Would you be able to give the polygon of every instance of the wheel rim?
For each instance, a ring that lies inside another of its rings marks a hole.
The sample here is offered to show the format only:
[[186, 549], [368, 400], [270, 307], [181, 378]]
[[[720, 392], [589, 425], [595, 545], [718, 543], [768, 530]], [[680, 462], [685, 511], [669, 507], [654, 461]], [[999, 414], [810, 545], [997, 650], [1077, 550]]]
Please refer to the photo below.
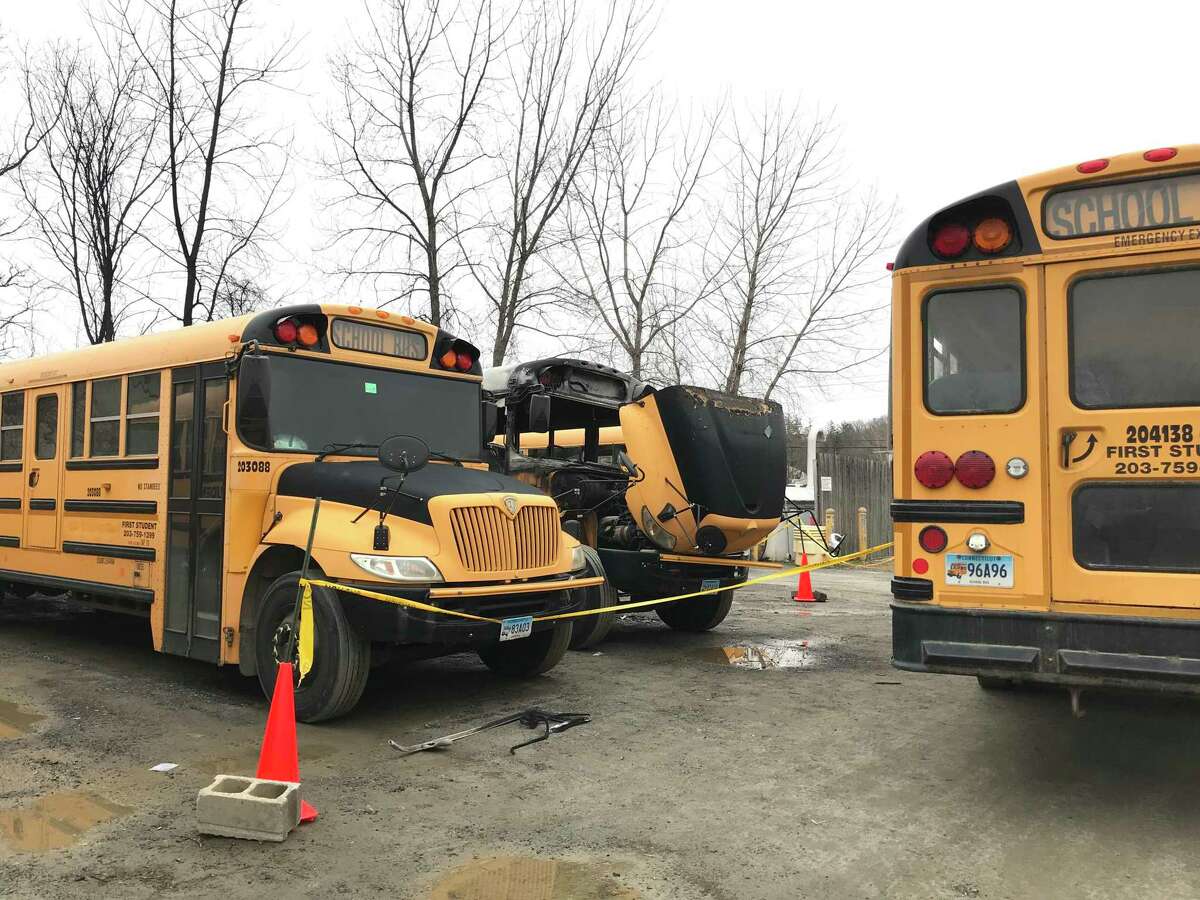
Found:
[[285, 611], [272, 634], [271, 645], [271, 655], [276, 666], [286, 661], [292, 665], [294, 686], [298, 692], [312, 682], [319, 669], [318, 641], [315, 626], [315, 609], [314, 611], [313, 658], [310, 670], [306, 676], [304, 684], [300, 685], [299, 656], [299, 648], [298, 637], [292, 649], [291, 659], [287, 659], [287, 651], [293, 632], [291, 611]]

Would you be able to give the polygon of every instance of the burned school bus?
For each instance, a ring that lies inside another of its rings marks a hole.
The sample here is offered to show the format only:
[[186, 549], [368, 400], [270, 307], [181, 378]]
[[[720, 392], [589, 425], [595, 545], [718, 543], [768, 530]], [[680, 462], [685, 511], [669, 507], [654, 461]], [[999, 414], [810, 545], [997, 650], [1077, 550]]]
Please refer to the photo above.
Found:
[[[560, 509], [565, 530], [586, 546], [589, 574], [605, 574], [609, 586], [589, 592], [589, 609], [613, 604], [618, 591], [636, 602], [719, 587], [731, 588], [745, 580], [750, 562], [744, 555], [779, 525], [787, 476], [783, 411], [778, 404], [687, 386], [653, 387], [609, 367], [576, 359], [549, 358], [484, 371], [484, 394], [496, 408], [498, 436], [492, 446], [492, 467], [548, 492]], [[701, 631], [716, 627], [729, 613], [734, 590], [658, 606], [657, 615], [673, 629]], [[578, 648], [598, 643], [610, 629], [614, 614], [577, 619], [571, 646]], [[564, 444], [555, 441], [559, 434], [572, 436]]]
[[[305, 549], [311, 543], [312, 576], [342, 585], [492, 618], [516, 618], [575, 610], [598, 578], [584, 576], [585, 558], [576, 540], [562, 532], [554, 502], [528, 485], [488, 470], [484, 460], [478, 353], [469, 343], [412, 318], [354, 306], [295, 306], [0, 366], [0, 583], [12, 593], [67, 593], [94, 606], [146, 617], [155, 650], [239, 668], [272, 694], [278, 663], [294, 650], [292, 622]], [[320, 586], [314, 590], [315, 654], [314, 667], [296, 690], [297, 717], [307, 722], [347, 713], [358, 701], [372, 665], [390, 657], [474, 650], [490, 668], [509, 676], [543, 673], [561, 658], [571, 634], [570, 622], [532, 623], [517, 640], [501, 641], [501, 626], [418, 610]]]

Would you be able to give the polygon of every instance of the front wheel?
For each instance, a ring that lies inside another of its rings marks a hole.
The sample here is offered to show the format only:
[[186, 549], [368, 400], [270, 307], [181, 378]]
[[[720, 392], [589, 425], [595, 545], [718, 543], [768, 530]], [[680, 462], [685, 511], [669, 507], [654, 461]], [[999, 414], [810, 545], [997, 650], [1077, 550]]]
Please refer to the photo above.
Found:
[[503, 642], [479, 649], [478, 654], [487, 667], [498, 674], [510, 677], [530, 677], [542, 674], [553, 668], [563, 657], [571, 640], [572, 624], [570, 620], [555, 622], [552, 628], [537, 632], [526, 638]]
[[[572, 620], [573, 626], [570, 648], [574, 650], [588, 649], [602, 642], [609, 635], [617, 614], [613, 612], [579, 617]], [[599, 609], [617, 605], [620, 598], [613, 586], [607, 580], [602, 584], [595, 587], [584, 589], [584, 609]], [[596, 550], [584, 545], [583, 550], [587, 563], [586, 576], [605, 576], [602, 562]]]
[[[295, 690], [296, 719], [303, 722], [318, 722], [344, 715], [354, 707], [363, 693], [370, 667], [370, 643], [355, 632], [346, 618], [339, 599], [333, 590], [313, 586], [314, 656], [312, 669]], [[290, 660], [286, 657], [292, 636], [292, 623], [300, 572], [290, 572], [276, 579], [267, 589], [259, 608], [255, 637], [255, 652], [260, 685], [268, 698], [273, 697], [278, 664], [283, 661], [291, 661], [294, 667], [294, 677], [298, 678], [298, 650], [294, 649]]]
[[656, 608], [656, 613], [663, 622], [673, 629], [682, 631], [701, 632], [710, 630], [720, 624], [729, 613], [735, 593], [732, 589], [719, 592], [721, 593], [672, 602]]

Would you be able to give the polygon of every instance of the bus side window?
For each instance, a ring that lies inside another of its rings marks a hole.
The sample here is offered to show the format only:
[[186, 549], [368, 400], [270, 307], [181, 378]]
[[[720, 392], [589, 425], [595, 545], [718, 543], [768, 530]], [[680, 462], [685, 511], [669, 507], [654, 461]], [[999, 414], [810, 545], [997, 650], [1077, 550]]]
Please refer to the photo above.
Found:
[[158, 449], [161, 372], [128, 376], [126, 407], [126, 432], [125, 455], [153, 455]]
[[92, 381], [90, 419], [90, 436], [91, 457], [116, 456], [119, 452], [121, 378], [114, 378], [101, 381]]
[[45, 394], [37, 398], [36, 405], [35, 438], [35, 458], [39, 460], [54, 459], [57, 455], [58, 409], [58, 394]]
[[72, 386], [71, 431], [71, 439], [70, 456], [74, 458], [83, 456], [85, 448], [86, 396], [87, 382], [74, 382]]
[[0, 460], [9, 461], [18, 461], [23, 459], [23, 429], [24, 391], [3, 394], [0, 400]]

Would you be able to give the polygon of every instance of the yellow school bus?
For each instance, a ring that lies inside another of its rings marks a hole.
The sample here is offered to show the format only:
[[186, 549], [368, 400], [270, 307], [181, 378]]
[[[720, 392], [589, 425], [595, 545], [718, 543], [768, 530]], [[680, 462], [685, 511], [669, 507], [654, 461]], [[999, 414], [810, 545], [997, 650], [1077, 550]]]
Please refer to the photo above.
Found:
[[902, 669], [975, 675], [986, 688], [1036, 680], [1078, 689], [1099, 685], [1194, 691], [1200, 689], [1200, 274], [1200, 146], [1155, 149], [1090, 160], [988, 189], [934, 214], [906, 239], [893, 266], [893, 356], [895, 576], [893, 587], [893, 662]]
[[[746, 552], [766, 538], [780, 522], [786, 482], [786, 453], [782, 408], [776, 403], [682, 385], [655, 388], [608, 366], [578, 359], [554, 357], [485, 370], [483, 380], [485, 396], [499, 407], [498, 421], [504, 427], [493, 443], [493, 467], [548, 492], [559, 506], [565, 528], [583, 543], [591, 573], [605, 575], [609, 587], [587, 593], [587, 608], [613, 606], [619, 592], [638, 602], [720, 587], [720, 592], [654, 608], [662, 622], [677, 630], [704, 631], [717, 627], [730, 612], [736, 585], [746, 580], [749, 568], [774, 566], [747, 558]], [[571, 646], [580, 650], [604, 639], [615, 613], [577, 619]]]
[[[492, 618], [512, 619], [576, 609], [596, 578], [581, 577], [585, 562], [576, 541], [561, 530], [554, 502], [526, 484], [488, 471], [483, 452], [478, 352], [471, 344], [412, 318], [352, 306], [297, 306], [0, 366], [0, 579], [11, 592], [67, 592], [95, 606], [148, 617], [155, 649], [228, 666], [258, 677], [267, 696], [273, 691], [276, 665], [295, 644], [291, 637], [298, 580], [309, 545], [313, 577]], [[500, 640], [502, 628], [321, 588], [315, 592], [315, 667], [296, 691], [297, 716], [311, 722], [345, 713], [358, 701], [373, 661], [470, 649], [501, 674], [529, 675], [546, 671], [562, 657], [572, 630], [567, 622], [511, 629], [521, 640]], [[401, 471], [377, 458], [378, 446], [394, 435], [410, 435]]]

